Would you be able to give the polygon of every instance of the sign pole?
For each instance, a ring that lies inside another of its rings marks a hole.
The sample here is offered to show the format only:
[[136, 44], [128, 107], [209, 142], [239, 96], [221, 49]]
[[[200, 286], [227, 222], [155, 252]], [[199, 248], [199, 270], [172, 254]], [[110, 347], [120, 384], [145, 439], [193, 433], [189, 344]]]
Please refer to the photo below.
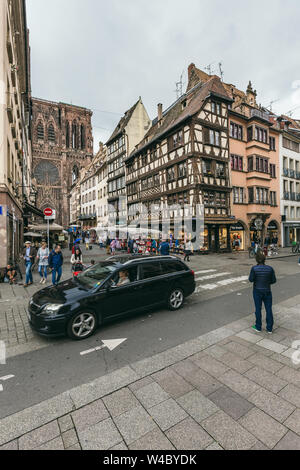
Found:
[[47, 231], [48, 245], [48, 251], [50, 251], [49, 248], [49, 224], [50, 222], [48, 218], [47, 223]]

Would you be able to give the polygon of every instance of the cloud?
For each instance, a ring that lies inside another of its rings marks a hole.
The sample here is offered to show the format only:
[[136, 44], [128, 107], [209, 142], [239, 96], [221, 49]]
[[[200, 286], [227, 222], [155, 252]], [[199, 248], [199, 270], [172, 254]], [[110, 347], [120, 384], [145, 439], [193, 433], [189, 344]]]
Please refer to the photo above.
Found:
[[[155, 117], [157, 103], [161, 101], [166, 109], [176, 98], [175, 85], [183, 71], [186, 86], [187, 78], [186, 69], [191, 61], [201, 68], [209, 64], [218, 72], [218, 64], [221, 60], [224, 73], [224, 80], [245, 90], [250, 79], [258, 94], [258, 101], [267, 106], [272, 100], [278, 100], [273, 106], [274, 111], [283, 113], [296, 107], [300, 93], [292, 89], [292, 83], [300, 79], [298, 52], [300, 48], [299, 18], [300, 4], [299, 0], [290, 0], [283, 5], [281, 0], [254, 0], [237, 3], [232, 0], [188, 0], [184, 2], [177, 0], [92, 0], [53, 0], [49, 3], [44, 0], [27, 0], [27, 11], [30, 34], [33, 96], [78, 104], [95, 110], [93, 118], [95, 142], [107, 139], [122, 114], [141, 96], [151, 118]], [[300, 108], [294, 111], [293, 117], [300, 118]], [[121, 114], [104, 113], [99, 111], [110, 111]]]

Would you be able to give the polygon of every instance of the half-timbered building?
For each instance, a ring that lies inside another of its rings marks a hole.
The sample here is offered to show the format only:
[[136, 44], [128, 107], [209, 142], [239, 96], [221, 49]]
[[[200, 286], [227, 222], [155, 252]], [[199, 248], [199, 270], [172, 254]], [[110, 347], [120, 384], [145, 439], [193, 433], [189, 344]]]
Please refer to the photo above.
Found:
[[125, 170], [125, 160], [135, 146], [144, 136], [151, 124], [151, 121], [140, 97], [139, 100], [123, 115], [111, 136], [107, 142], [107, 175], [108, 193], [109, 217], [109, 225], [126, 225], [127, 214], [126, 199]]
[[[128, 216], [128, 222], [131, 223], [134, 218], [138, 218], [141, 207], [153, 208], [151, 217], [158, 220], [161, 228], [163, 221], [162, 207], [178, 205], [191, 207], [194, 215], [197, 204], [204, 205], [205, 219], [202, 250], [221, 251], [230, 250], [229, 228], [232, 223], [230, 208], [230, 191], [228, 125], [228, 106], [232, 101], [218, 76], [212, 76], [204, 84], [199, 83], [192, 87], [163, 113], [162, 104], [158, 104], [158, 115], [146, 135], [126, 160], [126, 177]], [[175, 214], [169, 228], [172, 234], [176, 216]], [[190, 235], [182, 232], [178, 235], [183, 240]]]

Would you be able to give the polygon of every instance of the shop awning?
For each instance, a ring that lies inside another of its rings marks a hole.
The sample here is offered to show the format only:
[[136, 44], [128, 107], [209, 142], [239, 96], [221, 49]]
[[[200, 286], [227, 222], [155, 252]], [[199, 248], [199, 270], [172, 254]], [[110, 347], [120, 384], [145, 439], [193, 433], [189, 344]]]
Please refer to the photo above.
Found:
[[[47, 231], [48, 229], [48, 225], [46, 224], [41, 224], [37, 225], [29, 225], [29, 229], [35, 231]], [[63, 231], [63, 227], [57, 224], [53, 223], [54, 224], [49, 224], [49, 231]]]
[[40, 217], [44, 218], [44, 216], [43, 212], [39, 209], [32, 205], [27, 202], [25, 202], [23, 208], [24, 208], [24, 212], [27, 212], [32, 213]]

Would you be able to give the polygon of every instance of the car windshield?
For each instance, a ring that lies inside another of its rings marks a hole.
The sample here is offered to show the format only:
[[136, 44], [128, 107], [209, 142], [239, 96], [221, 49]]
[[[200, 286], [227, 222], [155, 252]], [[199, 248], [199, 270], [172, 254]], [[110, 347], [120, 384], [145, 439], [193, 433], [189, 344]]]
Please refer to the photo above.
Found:
[[86, 287], [91, 288], [95, 288], [99, 287], [106, 278], [117, 269], [117, 264], [110, 262], [103, 262], [93, 266], [78, 274], [77, 278], [78, 282]]

